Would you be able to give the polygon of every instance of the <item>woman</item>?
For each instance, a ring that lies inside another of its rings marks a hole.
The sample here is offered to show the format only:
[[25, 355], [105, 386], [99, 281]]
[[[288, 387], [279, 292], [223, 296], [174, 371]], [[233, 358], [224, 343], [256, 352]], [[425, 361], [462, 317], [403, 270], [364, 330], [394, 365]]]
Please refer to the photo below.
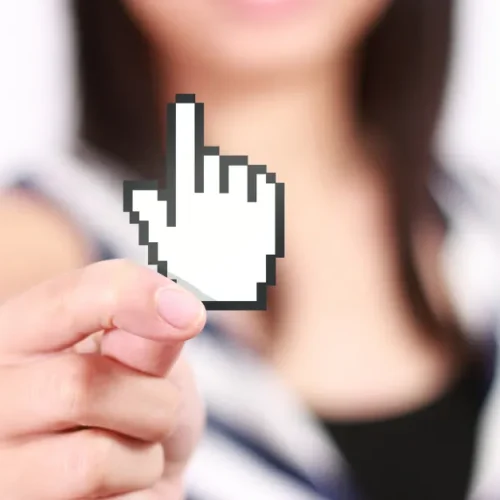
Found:
[[[120, 202], [120, 181], [131, 176], [158, 179], [162, 170], [165, 105], [178, 93], [194, 93], [205, 106], [205, 143], [220, 145], [222, 154], [248, 154], [252, 163], [265, 163], [286, 186], [286, 258], [278, 263], [276, 288], [271, 292], [266, 313], [215, 314], [205, 333], [192, 344], [191, 354], [208, 406], [208, 431], [190, 470], [189, 487], [194, 499], [423, 499], [494, 498], [496, 449], [481, 445], [480, 469], [473, 469], [477, 439], [476, 430], [489, 382], [483, 350], [466, 342], [439, 260], [448, 230], [444, 213], [430, 194], [431, 175], [437, 172], [432, 157], [432, 137], [444, 86], [450, 37], [451, 1], [418, 0], [301, 1], [203, 0], [181, 3], [166, 0], [74, 1], [81, 82], [83, 166], [77, 165], [56, 168], [48, 183], [32, 177], [41, 191], [67, 209], [83, 231], [78, 237], [99, 257], [137, 257], [137, 232], [128, 226]], [[119, 166], [105, 173], [92, 167], [98, 157]], [[81, 192], [61, 193], [65, 181], [81, 187]], [[492, 434], [486, 424], [481, 427], [481, 436]], [[106, 198], [106, 212], [98, 203]]]

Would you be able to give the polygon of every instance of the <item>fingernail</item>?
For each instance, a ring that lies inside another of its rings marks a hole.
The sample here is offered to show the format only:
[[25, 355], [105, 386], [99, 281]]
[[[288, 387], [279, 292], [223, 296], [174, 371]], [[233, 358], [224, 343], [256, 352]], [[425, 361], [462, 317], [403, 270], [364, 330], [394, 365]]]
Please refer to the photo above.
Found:
[[190, 293], [177, 286], [164, 288], [159, 290], [157, 294], [157, 310], [162, 319], [177, 329], [185, 329], [195, 324], [200, 318], [204, 311], [203, 304], [194, 296]]

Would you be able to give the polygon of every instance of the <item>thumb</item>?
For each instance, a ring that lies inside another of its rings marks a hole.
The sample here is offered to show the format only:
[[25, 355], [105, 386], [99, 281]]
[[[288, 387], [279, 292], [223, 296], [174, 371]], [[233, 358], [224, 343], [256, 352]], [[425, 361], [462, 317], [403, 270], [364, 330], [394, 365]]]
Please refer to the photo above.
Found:
[[[196, 335], [204, 327], [205, 311], [201, 303], [191, 294], [183, 290], [170, 280], [147, 268], [121, 261], [110, 261], [92, 265], [37, 286], [26, 293], [7, 302], [0, 307], [0, 364], [14, 362], [25, 357], [62, 351], [73, 346], [95, 332], [119, 329], [136, 338], [152, 341], [164, 348], [179, 351], [184, 341]], [[146, 372], [154, 371], [148, 366], [136, 367]]]

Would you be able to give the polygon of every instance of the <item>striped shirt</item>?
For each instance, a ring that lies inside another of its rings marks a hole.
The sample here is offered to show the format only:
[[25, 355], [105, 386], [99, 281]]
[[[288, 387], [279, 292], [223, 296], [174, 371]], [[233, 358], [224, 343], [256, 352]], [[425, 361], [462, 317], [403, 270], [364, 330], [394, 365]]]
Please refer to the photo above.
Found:
[[[204, 332], [187, 346], [187, 354], [191, 359], [208, 411], [207, 429], [188, 471], [187, 480], [189, 500], [363, 500], [339, 450], [307, 407], [256, 354], [238, 344], [234, 337], [217, 328], [210, 318]], [[433, 186], [439, 205], [449, 216], [449, 228], [443, 262], [459, 314], [471, 335], [471, 339], [484, 351], [484, 367], [488, 374], [486, 387], [488, 394], [479, 426], [477, 456], [469, 496], [470, 500], [496, 500], [500, 498], [500, 376], [496, 372], [496, 347], [500, 337], [500, 324], [498, 312], [500, 279], [500, 206], [488, 186], [473, 178], [453, 182], [445, 176], [435, 179]], [[123, 210], [121, 180], [127, 177], [124, 173], [104, 168], [96, 163], [62, 157], [0, 170], [0, 185], [6, 188], [18, 186], [33, 189], [49, 198], [70, 214], [94, 244], [96, 260], [112, 258], [127, 258], [143, 264], [147, 262], [147, 249], [138, 245], [137, 228], [130, 224]]]

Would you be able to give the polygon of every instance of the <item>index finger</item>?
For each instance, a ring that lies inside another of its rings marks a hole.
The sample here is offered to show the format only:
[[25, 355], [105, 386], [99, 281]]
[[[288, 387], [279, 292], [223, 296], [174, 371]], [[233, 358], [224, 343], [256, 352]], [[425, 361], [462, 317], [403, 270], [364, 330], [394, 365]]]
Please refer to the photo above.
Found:
[[201, 302], [193, 295], [183, 290], [170, 280], [147, 268], [122, 261], [111, 261], [92, 265], [35, 287], [26, 293], [3, 304], [0, 308], [0, 364], [24, 356], [56, 352], [71, 347], [91, 334], [101, 330], [120, 329], [138, 337], [167, 343], [172, 346], [179, 345], [199, 332], [205, 323], [205, 311]]
[[169, 199], [175, 202], [178, 197], [203, 191], [203, 165], [204, 135], [204, 108], [202, 103], [196, 103], [194, 94], [178, 94], [175, 103], [167, 104], [167, 111], [166, 180]]

